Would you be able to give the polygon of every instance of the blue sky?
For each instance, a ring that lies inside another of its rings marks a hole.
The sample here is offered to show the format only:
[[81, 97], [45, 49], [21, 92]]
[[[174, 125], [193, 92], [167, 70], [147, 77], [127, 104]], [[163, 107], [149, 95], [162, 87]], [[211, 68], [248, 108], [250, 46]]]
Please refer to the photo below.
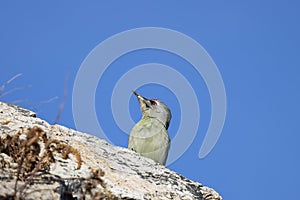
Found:
[[[224, 127], [220, 138], [210, 154], [203, 159], [198, 159], [198, 153], [208, 127], [211, 115], [210, 95], [206, 85], [201, 76], [195, 72], [189, 63], [177, 56], [165, 51], [147, 49], [131, 52], [118, 58], [107, 69], [99, 82], [95, 96], [95, 106], [99, 122], [107, 136], [115, 145], [126, 146], [128, 136], [115, 122], [110, 108], [112, 91], [119, 78], [129, 70], [138, 65], [149, 63], [160, 63], [173, 67], [186, 77], [196, 89], [201, 115], [198, 132], [189, 149], [175, 162], [167, 167], [189, 178], [214, 188], [226, 199], [293, 199], [297, 196], [300, 163], [299, 152], [300, 131], [298, 126], [300, 109], [299, 78], [300, 67], [299, 52], [300, 38], [299, 18], [299, 1], [259, 1], [255, 0], [246, 2], [236, 1], [192, 1], [185, 3], [175, 3], [171, 1], [160, 1], [142, 2], [138, 1], [101, 3], [97, 1], [84, 2], [60, 1], [43, 2], [33, 1], [20, 2], [10, 1], [0, 2], [0, 86], [16, 74], [23, 74], [9, 84], [5, 91], [10, 91], [16, 88], [23, 88], [5, 96], [0, 100], [8, 102], [18, 102], [23, 106], [34, 109], [38, 116], [52, 123], [55, 119], [59, 105], [63, 98], [65, 77], [69, 74], [66, 103], [59, 123], [75, 129], [72, 110], [72, 95], [75, 78], [82, 63], [94, 48], [111, 36], [130, 29], [145, 27], [162, 27], [180, 32], [192, 38], [204, 47], [216, 64], [224, 82], [227, 99], [227, 113]], [[180, 102], [171, 90], [158, 84], [148, 84], [137, 89], [144, 97], [161, 99], [171, 108], [173, 116], [169, 130], [171, 138], [175, 137], [181, 118]], [[132, 95], [128, 107], [134, 122], [140, 118], [140, 113], [136, 99]], [[53, 98], [49, 103], [42, 103]], [[193, 124], [195, 119], [189, 119]]]

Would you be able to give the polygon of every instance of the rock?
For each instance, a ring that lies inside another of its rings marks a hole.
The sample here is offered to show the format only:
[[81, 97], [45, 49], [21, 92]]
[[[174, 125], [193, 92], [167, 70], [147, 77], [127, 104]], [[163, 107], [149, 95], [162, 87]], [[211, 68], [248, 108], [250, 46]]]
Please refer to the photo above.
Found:
[[17, 106], [0, 102], [0, 199], [122, 199], [182, 199], [219, 200], [223, 198], [215, 191], [201, 184], [190, 180], [160, 165], [125, 148], [114, 146], [99, 138], [58, 125], [50, 125], [45, 121], [35, 117], [35, 113]]

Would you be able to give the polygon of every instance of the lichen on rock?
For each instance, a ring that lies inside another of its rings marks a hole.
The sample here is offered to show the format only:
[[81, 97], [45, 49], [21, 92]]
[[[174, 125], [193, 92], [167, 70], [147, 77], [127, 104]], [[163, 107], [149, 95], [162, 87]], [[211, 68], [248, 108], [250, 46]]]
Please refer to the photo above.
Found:
[[99, 138], [58, 125], [50, 125], [45, 121], [36, 117], [35, 113], [18, 106], [0, 102], [0, 199], [71, 199], [198, 199], [202, 200], [211, 199], [223, 199], [216, 191], [201, 184], [190, 180], [156, 163], [150, 159], [145, 158], [125, 148], [114, 146]]

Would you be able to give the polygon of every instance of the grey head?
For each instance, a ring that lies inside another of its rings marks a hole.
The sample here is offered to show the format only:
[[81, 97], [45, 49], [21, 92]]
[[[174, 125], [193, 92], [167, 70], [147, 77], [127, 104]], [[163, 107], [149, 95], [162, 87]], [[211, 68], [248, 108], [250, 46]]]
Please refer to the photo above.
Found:
[[171, 112], [167, 105], [165, 104], [161, 101], [157, 99], [148, 99], [140, 95], [135, 91], [132, 92], [137, 96], [140, 106], [140, 108], [142, 112], [143, 118], [146, 117], [156, 118], [158, 120], [163, 124], [164, 124], [165, 128], [168, 129], [170, 123], [171, 117]]

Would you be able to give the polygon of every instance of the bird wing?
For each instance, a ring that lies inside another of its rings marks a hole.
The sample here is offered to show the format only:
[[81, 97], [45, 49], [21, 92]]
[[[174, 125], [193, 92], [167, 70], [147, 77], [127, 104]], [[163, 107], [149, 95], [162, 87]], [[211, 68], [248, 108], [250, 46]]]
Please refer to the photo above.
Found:
[[148, 118], [150, 119], [144, 119], [137, 123], [131, 132], [129, 137], [128, 148], [133, 150], [139, 153], [144, 156], [152, 159], [162, 164], [165, 164], [170, 146], [170, 139], [167, 131], [164, 126], [160, 122], [154, 121], [155, 119]]

